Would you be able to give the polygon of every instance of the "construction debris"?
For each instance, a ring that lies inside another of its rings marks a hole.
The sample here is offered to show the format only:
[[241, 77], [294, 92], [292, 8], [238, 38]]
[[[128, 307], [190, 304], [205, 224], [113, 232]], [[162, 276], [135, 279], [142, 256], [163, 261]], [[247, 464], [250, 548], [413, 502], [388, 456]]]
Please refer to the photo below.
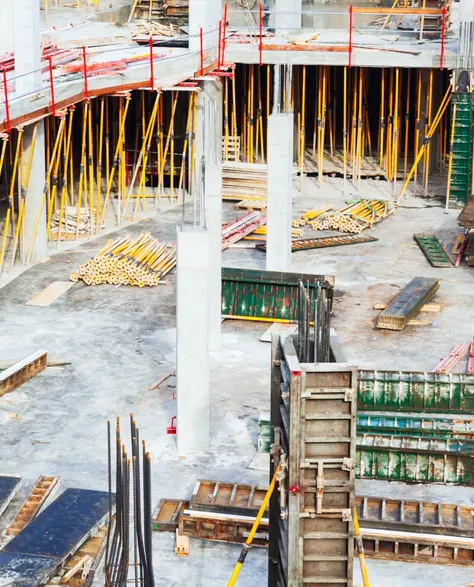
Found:
[[[378, 239], [370, 236], [356, 235], [340, 235], [342, 236], [322, 237], [311, 239], [297, 239], [292, 241], [292, 252], [306, 250], [355, 244], [374, 242], [378, 241]], [[258, 244], [257, 249], [266, 250], [266, 245]]]
[[434, 373], [449, 373], [466, 354], [467, 354], [471, 347], [471, 343], [465, 343], [456, 345], [449, 351], [448, 355], [441, 360], [433, 370]]
[[91, 214], [93, 219], [96, 218], [96, 214], [95, 209], [81, 207], [79, 214], [76, 206], [64, 208], [61, 215], [59, 210], [54, 213], [52, 217], [51, 230], [49, 236], [49, 240], [57, 241], [60, 221], [61, 217], [61, 223], [60, 240], [72, 240], [79, 236], [91, 235], [98, 230], [91, 221]]
[[153, 286], [164, 283], [163, 277], [176, 266], [176, 250], [174, 245], [162, 243], [147, 233], [135, 237], [124, 237], [108, 243], [95, 257], [79, 267], [77, 273], [70, 274], [70, 279], [75, 282], [82, 280], [88, 285], [108, 284], [117, 285], [129, 285], [141, 287], [148, 286]]
[[252, 233], [257, 229], [266, 223], [266, 216], [258, 212], [249, 212], [249, 213], [239, 218], [234, 221], [224, 225], [222, 229], [222, 250], [225, 250], [246, 236]]
[[429, 278], [416, 277], [398, 294], [386, 309], [380, 314], [376, 324], [377, 328], [395, 330], [402, 330], [415, 315], [420, 311], [421, 307], [432, 299], [439, 287], [439, 281], [435, 279]]
[[337, 230], [357, 234], [379, 222], [388, 216], [393, 213], [394, 209], [390, 205], [388, 201], [380, 200], [366, 200], [362, 199], [347, 205], [336, 212], [332, 213], [327, 213], [321, 216], [319, 221], [311, 224], [315, 230]]

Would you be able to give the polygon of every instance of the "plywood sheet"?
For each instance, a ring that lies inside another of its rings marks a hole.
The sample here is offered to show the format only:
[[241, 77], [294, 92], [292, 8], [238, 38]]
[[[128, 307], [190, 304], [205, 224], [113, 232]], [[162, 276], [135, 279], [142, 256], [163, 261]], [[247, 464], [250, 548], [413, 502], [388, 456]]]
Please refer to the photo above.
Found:
[[25, 305], [40, 306], [44, 307], [48, 306], [64, 294], [68, 290], [76, 284], [70, 281], [55, 281], [48, 286], [37, 294], [32, 298], [25, 303]]
[[284, 335], [294, 334], [297, 329], [297, 324], [273, 323], [264, 333], [259, 340], [263, 342], [271, 342], [272, 335], [275, 334], [279, 336]]

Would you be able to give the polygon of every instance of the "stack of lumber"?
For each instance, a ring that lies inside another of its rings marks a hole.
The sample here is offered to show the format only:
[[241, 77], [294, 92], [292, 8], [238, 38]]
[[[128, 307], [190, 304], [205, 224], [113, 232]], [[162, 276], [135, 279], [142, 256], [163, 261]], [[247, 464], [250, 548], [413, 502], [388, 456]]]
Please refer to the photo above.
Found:
[[137, 26], [140, 35], [152, 36], [169, 37], [175, 37], [179, 36], [183, 34], [181, 28], [171, 23], [167, 23], [166, 25], [156, 21], [150, 21]]
[[337, 230], [354, 234], [360, 233], [364, 230], [371, 227], [393, 213], [394, 209], [390, 207], [388, 202], [383, 200], [363, 200], [363, 199], [348, 204], [348, 205], [333, 213], [327, 213], [320, 216], [320, 220], [312, 223], [314, 230]]
[[[68, 207], [62, 212], [61, 227], [61, 239], [65, 240], [70, 236], [74, 237], [83, 235], [82, 236], [91, 234], [92, 230], [89, 208], [81, 208], [79, 215], [79, 225], [78, 223], [77, 206], [72, 207]], [[58, 210], [52, 217], [50, 236], [55, 241], [57, 234], [60, 221], [60, 213]], [[95, 211], [93, 210], [93, 217], [95, 217]]]
[[471, 197], [468, 201], [466, 205], [460, 214], [457, 221], [459, 225], [460, 225], [467, 229], [474, 229], [474, 197]]
[[[255, 200], [265, 200], [267, 196], [267, 164], [248, 163], [233, 161], [224, 161], [222, 165], [223, 183], [223, 199], [241, 201], [246, 199]], [[296, 170], [294, 170], [293, 177], [296, 178]]]
[[77, 273], [70, 274], [70, 280], [76, 282], [81, 279], [88, 285], [109, 284], [115, 285], [150, 286], [166, 283], [161, 279], [176, 266], [176, 251], [174, 246], [162, 243], [148, 234], [141, 234], [137, 237], [126, 237], [111, 241], [92, 259], [79, 267]]

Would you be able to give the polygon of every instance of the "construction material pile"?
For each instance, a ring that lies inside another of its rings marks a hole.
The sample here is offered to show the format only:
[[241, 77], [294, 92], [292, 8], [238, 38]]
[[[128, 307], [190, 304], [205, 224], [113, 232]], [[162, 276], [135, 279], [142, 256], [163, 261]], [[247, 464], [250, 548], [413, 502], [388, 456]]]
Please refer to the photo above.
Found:
[[316, 229], [317, 231], [319, 222], [317, 219], [335, 207], [331, 204], [324, 204], [316, 208], [313, 208], [309, 210], [300, 210], [301, 216], [298, 218], [292, 221], [292, 226], [296, 228], [307, 225], [311, 225], [315, 231]]
[[155, 286], [164, 282], [163, 277], [176, 266], [176, 248], [172, 245], [162, 243], [147, 233], [134, 238], [126, 237], [108, 243], [95, 257], [79, 267], [77, 273], [70, 274], [70, 279], [75, 282], [82, 280], [88, 285], [108, 284], [117, 285], [129, 285], [141, 287], [148, 286]]
[[154, 35], [164, 37], [176, 37], [184, 34], [180, 27], [171, 23], [163, 24], [156, 21], [150, 21], [145, 23], [141, 23], [137, 26], [140, 35], [146, 35], [149, 39], [149, 37]]
[[333, 213], [327, 213], [320, 216], [320, 221], [312, 223], [313, 228], [319, 230], [337, 230], [348, 233], [357, 234], [379, 222], [395, 211], [390, 206], [388, 201], [380, 200], [368, 200], [362, 199], [354, 202], [350, 202], [348, 205]]
[[259, 212], [250, 212], [245, 215], [227, 224], [223, 225], [222, 230], [222, 250], [226, 250], [230, 246], [247, 236], [266, 223], [266, 215], [264, 215]]
[[[81, 207], [78, 217], [76, 205], [65, 209], [62, 214], [58, 211], [53, 215], [52, 219], [50, 235], [56, 238], [58, 232], [58, 228], [61, 220], [61, 237], [67, 237], [68, 235], [81, 236], [88, 235], [95, 231], [91, 225], [89, 208]], [[95, 219], [95, 209], [92, 213]]]

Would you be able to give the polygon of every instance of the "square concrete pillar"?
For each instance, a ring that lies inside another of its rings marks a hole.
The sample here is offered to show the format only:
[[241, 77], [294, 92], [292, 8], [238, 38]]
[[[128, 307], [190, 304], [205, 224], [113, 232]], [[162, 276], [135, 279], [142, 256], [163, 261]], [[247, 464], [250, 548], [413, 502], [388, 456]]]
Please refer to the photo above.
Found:
[[199, 35], [201, 27], [203, 31], [203, 44], [204, 50], [217, 47], [218, 31], [218, 24], [223, 16], [222, 6], [223, 6], [222, 0], [189, 0], [189, 36], [190, 34], [189, 44], [190, 50], [196, 52], [200, 50], [200, 40]]
[[266, 268], [270, 271], [288, 271], [291, 267], [292, 190], [293, 158], [294, 117], [292, 113], [275, 113], [268, 118], [268, 145], [267, 150], [268, 154], [267, 205], [267, 233]]
[[275, 32], [282, 34], [301, 29], [302, 25], [302, 0], [275, 0], [275, 8], [276, 12], [275, 17]]
[[208, 307], [209, 237], [206, 230], [200, 228], [194, 229], [186, 227], [177, 231], [177, 335], [176, 356], [177, 394], [177, 449], [179, 455], [186, 455], [195, 452], [203, 452], [209, 449], [209, 335]]
[[[28, 256], [31, 248], [31, 253], [30, 262], [35, 263], [45, 259], [48, 253], [47, 247], [46, 224], [46, 205], [42, 198], [45, 182], [45, 141], [44, 122], [40, 121], [37, 128], [29, 180], [25, 197], [24, 228], [25, 250]], [[23, 140], [24, 144], [24, 160], [28, 161], [31, 148], [34, 129], [34, 125], [29, 125], [24, 128]], [[35, 229], [36, 225], [38, 226], [35, 237]], [[30, 247], [34, 238], [33, 248]]]
[[15, 58], [16, 94], [20, 96], [26, 94], [39, 87], [41, 80], [41, 53], [40, 30], [40, 8], [38, 0], [16, 0], [11, 3], [11, 8], [14, 12], [14, 44]]
[[206, 224], [209, 241], [209, 276], [208, 289], [209, 307], [208, 311], [209, 321], [209, 350], [214, 351], [220, 350], [221, 346], [221, 287], [222, 281], [221, 277], [222, 257], [222, 168], [220, 164], [210, 164], [205, 166], [205, 202]]

